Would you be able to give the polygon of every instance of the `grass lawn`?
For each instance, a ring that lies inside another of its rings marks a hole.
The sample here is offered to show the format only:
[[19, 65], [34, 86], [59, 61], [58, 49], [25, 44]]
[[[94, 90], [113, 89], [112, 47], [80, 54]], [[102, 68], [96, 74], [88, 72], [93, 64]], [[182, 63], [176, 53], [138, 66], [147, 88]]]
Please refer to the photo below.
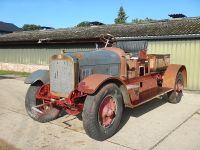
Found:
[[12, 71], [0, 70], [0, 75], [15, 75], [23, 77], [26, 77], [30, 75], [30, 73], [26, 72], [20, 72]]

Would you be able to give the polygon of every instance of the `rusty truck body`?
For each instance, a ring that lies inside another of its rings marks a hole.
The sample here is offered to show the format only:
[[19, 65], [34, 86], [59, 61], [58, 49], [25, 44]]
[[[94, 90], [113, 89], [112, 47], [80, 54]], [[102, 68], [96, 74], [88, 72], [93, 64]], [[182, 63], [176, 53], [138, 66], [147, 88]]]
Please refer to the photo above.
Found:
[[172, 103], [177, 103], [181, 100], [183, 88], [186, 87], [187, 81], [187, 73], [184, 65], [176, 64], [170, 64], [170, 54], [147, 54], [147, 47], [145, 42], [135, 46], [133, 45], [128, 47], [115, 41], [113, 36], [109, 35], [100, 37], [104, 43], [105, 41], [105, 47], [96, 49], [96, 50], [87, 52], [67, 53], [63, 52], [50, 58], [49, 70], [40, 70], [33, 72], [30, 76], [26, 78], [25, 83], [30, 85], [25, 100], [25, 104], [27, 112], [34, 120], [41, 122], [47, 122], [57, 118], [61, 110], [64, 109], [69, 115], [82, 115], [83, 126], [86, 132], [91, 138], [102, 141], [112, 136], [117, 132], [122, 116], [123, 109], [126, 107], [133, 108], [161, 96], [167, 96], [167, 100]]

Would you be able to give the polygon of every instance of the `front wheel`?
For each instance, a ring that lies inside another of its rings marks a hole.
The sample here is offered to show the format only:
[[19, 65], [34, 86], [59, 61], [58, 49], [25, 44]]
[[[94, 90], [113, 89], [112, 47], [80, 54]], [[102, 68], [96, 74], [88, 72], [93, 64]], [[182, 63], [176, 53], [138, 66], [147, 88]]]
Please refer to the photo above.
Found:
[[107, 139], [116, 133], [120, 123], [122, 115], [123, 109], [123, 100], [122, 95], [120, 90], [115, 84], [111, 83], [100, 88], [100, 90], [93, 95], [88, 95], [85, 101], [82, 115], [83, 123], [84, 128], [87, 134], [88, 135], [92, 138], [96, 140], [102, 141]]
[[41, 100], [36, 99], [36, 95], [38, 91], [41, 87], [41, 85], [31, 85], [28, 90], [26, 95], [25, 102], [25, 107], [28, 114], [31, 118], [39, 122], [45, 123], [43, 122], [48, 122], [57, 118], [60, 112], [60, 109], [56, 108], [52, 106], [44, 106], [39, 108], [35, 108], [38, 106], [43, 104], [43, 101]]

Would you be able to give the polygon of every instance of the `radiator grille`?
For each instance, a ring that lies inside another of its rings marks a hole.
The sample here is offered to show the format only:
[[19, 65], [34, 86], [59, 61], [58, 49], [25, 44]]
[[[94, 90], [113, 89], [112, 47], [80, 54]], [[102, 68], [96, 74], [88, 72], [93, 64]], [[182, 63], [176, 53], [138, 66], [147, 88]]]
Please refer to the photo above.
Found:
[[75, 79], [74, 72], [74, 65], [73, 61], [59, 60], [53, 60], [50, 64], [50, 86], [51, 92], [55, 95], [63, 97], [67, 97], [74, 88]]

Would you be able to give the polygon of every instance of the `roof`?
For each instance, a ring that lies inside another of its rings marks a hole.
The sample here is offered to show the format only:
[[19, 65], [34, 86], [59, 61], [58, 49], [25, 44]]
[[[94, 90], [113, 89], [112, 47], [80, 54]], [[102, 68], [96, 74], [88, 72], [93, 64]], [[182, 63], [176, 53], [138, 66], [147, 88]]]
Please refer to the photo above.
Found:
[[21, 32], [17, 32], [0, 36], [0, 43], [11, 43], [15, 42], [16, 43], [23, 42], [40, 43], [37, 41], [53, 42], [70, 42], [93, 41], [98, 41], [101, 34], [106, 34], [108, 33], [113, 35], [116, 37], [134, 37], [135, 39], [140, 38], [156, 37], [163, 36], [167, 37], [168, 36], [199, 35], [200, 35], [200, 18], [194, 18], [192, 19], [185, 18], [178, 20], [168, 20], [145, 23], [141, 23], [113, 25], [105, 25], [90, 27], [79, 27], [62, 29], [48, 30], [25, 31]]
[[11, 23], [7, 23], [0, 21], [0, 31], [9, 32], [20, 31], [22, 30], [15, 25]]

